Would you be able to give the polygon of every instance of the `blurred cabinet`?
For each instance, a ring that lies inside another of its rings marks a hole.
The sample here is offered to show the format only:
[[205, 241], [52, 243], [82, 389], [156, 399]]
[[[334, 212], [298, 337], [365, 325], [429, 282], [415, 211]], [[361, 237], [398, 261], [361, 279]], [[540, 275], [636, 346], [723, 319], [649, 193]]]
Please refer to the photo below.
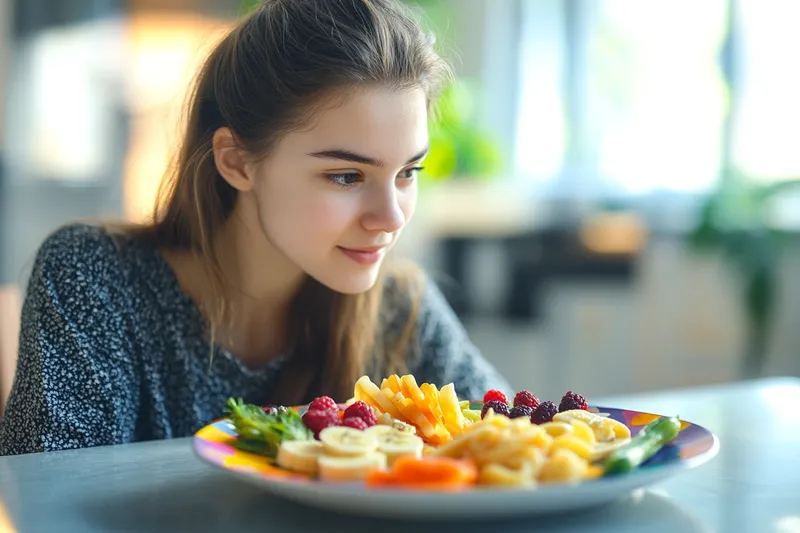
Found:
[[[678, 235], [653, 238], [635, 261], [630, 281], [562, 279], [543, 283], [540, 299], [540, 319], [533, 321], [503, 321], [499, 308], [465, 320], [472, 339], [482, 352], [508, 376], [515, 388], [534, 388], [548, 398], [558, 397], [570, 388], [592, 395], [622, 393], [723, 382], [737, 379], [745, 338], [737, 282], [721, 257], [698, 257], [687, 251]], [[782, 265], [780, 301], [766, 366], [767, 375], [800, 375], [800, 330], [797, 323], [800, 307], [800, 245], [800, 240], [789, 248]]]

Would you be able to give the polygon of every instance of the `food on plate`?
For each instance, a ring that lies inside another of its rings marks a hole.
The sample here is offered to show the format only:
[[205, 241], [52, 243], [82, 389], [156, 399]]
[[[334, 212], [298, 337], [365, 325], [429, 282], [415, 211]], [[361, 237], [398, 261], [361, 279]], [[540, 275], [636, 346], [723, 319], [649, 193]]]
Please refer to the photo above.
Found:
[[428, 444], [439, 445], [449, 441], [456, 435], [460, 434], [470, 423], [464, 416], [453, 384], [448, 384], [439, 389], [431, 384], [417, 385], [415, 378], [411, 375], [398, 376], [392, 375], [383, 380], [379, 388], [368, 376], [362, 376], [356, 383], [354, 389], [354, 401], [362, 401], [373, 408], [379, 417], [388, 414], [394, 419], [415, 427], [416, 431]]
[[498, 400], [491, 400], [483, 405], [481, 412], [481, 419], [484, 419], [486, 415], [490, 410], [499, 415], [509, 415], [510, 410], [507, 404]]
[[329, 482], [363, 481], [368, 487], [455, 490], [473, 486], [511, 487], [532, 489], [547, 483], [575, 483], [601, 476], [624, 473], [637, 468], [677, 435], [681, 422], [676, 418], [657, 418], [632, 439], [629, 427], [590, 408], [585, 397], [570, 390], [556, 403], [542, 400], [526, 389], [515, 394], [511, 403], [504, 392], [490, 389], [474, 410], [471, 400], [459, 400], [452, 383], [439, 388], [429, 383], [418, 384], [412, 375], [391, 375], [377, 384], [364, 375], [354, 384], [354, 396], [342, 407], [327, 395], [312, 400], [301, 417], [296, 410], [280, 406], [258, 407], [230, 399], [226, 410], [238, 435], [234, 446], [273, 458], [278, 467]]
[[517, 393], [514, 398], [513, 403], [513, 407], [528, 406], [531, 410], [535, 410], [539, 406], [540, 402], [538, 398], [532, 393], [526, 390], [522, 390]]
[[386, 456], [376, 450], [363, 455], [343, 457], [339, 456], [321, 455], [318, 460], [319, 472], [319, 479], [326, 481], [339, 481], [337, 482], [364, 480], [367, 476], [369, 472], [375, 469], [386, 469]]
[[488, 391], [483, 398], [483, 404], [490, 402], [488, 401], [496, 400], [501, 402], [507, 404], [508, 402], [507, 396], [501, 391], [492, 389]]
[[575, 420], [586, 423], [593, 431], [598, 442], [610, 442], [619, 439], [627, 439], [631, 437], [630, 429], [622, 423], [608, 417], [604, 417], [594, 413], [580, 409], [577, 409], [558, 413], [553, 416], [553, 421], [571, 422]]
[[463, 415], [466, 420], [471, 423], [478, 422], [481, 418], [481, 410], [472, 410], [471, 407], [472, 402], [468, 400], [464, 400], [459, 402], [460, 407]]
[[543, 424], [552, 421], [555, 415], [558, 414], [558, 409], [552, 401], [544, 401], [534, 411], [531, 418], [531, 421], [536, 424]]
[[326, 453], [335, 456], [357, 456], [364, 455], [377, 450], [378, 443], [376, 434], [343, 426], [334, 426], [324, 429], [320, 434], [320, 440]]
[[533, 409], [526, 405], [515, 405], [510, 411], [508, 415], [511, 419], [519, 418], [521, 417], [530, 419], [533, 413]]
[[637, 467], [656, 453], [667, 443], [675, 439], [679, 432], [681, 425], [680, 420], [676, 417], [660, 417], [641, 429], [639, 433], [625, 445], [615, 450], [609, 455], [604, 464], [604, 473], [612, 475], [628, 472]]
[[535, 424], [528, 418], [512, 419], [489, 411], [483, 420], [474, 424], [451, 441], [433, 451], [433, 455], [473, 461], [478, 469], [477, 484], [513, 486], [533, 488], [540, 482], [559, 482], [578, 481], [586, 477], [589, 471], [589, 458], [591, 447], [591, 432], [587, 427], [575, 432], [565, 433], [555, 438], [548, 434], [547, 428]]
[[377, 449], [386, 456], [387, 464], [391, 467], [399, 457], [413, 457], [418, 458], [422, 456], [424, 444], [421, 438], [416, 435], [402, 429], [398, 430], [392, 426], [384, 425], [377, 425], [367, 429], [366, 433], [374, 434], [377, 439]]
[[313, 439], [313, 434], [306, 426], [297, 412], [284, 408], [278, 408], [274, 410], [265, 410], [258, 406], [243, 403], [241, 399], [237, 400], [229, 398], [225, 411], [239, 436], [235, 445], [243, 450], [261, 454], [275, 458], [282, 443], [288, 441], [306, 441]]
[[445, 457], [420, 457], [404, 456], [397, 459], [389, 470], [373, 470], [366, 476], [366, 483], [368, 487], [384, 488], [399, 487], [432, 490], [456, 490], [471, 487], [477, 480], [477, 468], [473, 462]]
[[313, 433], [314, 438], [318, 440], [321, 432], [327, 428], [341, 425], [341, 419], [337, 410], [308, 409], [301, 419], [302, 423]]
[[343, 414], [343, 421], [353, 418], [360, 418], [366, 423], [367, 427], [375, 426], [377, 423], [377, 418], [374, 409], [373, 409], [363, 401], [356, 401], [346, 408]]
[[588, 404], [585, 397], [569, 390], [562, 398], [559, 404], [559, 412], [574, 410], [588, 410]]
[[319, 435], [319, 440], [295, 441], [287, 441], [282, 444], [277, 454], [276, 464], [285, 469], [314, 476], [326, 481], [350, 481], [363, 480], [371, 470], [385, 470], [401, 457], [421, 458], [423, 444], [422, 439], [408, 432], [386, 425], [376, 425], [362, 430], [344, 426], [331, 426], [322, 430]]
[[290, 470], [311, 475], [315, 475], [318, 470], [318, 459], [323, 452], [323, 448], [320, 442], [313, 440], [305, 441], [286, 441], [282, 443], [277, 453], [276, 462], [280, 467]]

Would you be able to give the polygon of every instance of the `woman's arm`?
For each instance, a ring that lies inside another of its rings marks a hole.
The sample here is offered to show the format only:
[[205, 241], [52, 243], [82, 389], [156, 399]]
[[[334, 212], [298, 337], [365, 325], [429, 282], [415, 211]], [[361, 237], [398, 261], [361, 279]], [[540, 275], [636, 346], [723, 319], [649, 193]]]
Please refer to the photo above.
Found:
[[134, 440], [139, 398], [139, 380], [133, 355], [130, 317], [115, 247], [111, 239], [97, 229], [84, 226], [70, 226], [57, 232], [47, 239], [40, 249], [33, 269], [23, 308], [17, 372], [0, 433], [0, 455], [28, 453], [120, 443]]

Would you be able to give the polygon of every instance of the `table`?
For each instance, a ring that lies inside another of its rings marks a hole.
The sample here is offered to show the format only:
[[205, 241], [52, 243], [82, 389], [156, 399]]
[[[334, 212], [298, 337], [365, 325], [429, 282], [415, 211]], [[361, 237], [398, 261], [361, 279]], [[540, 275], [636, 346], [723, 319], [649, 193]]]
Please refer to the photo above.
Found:
[[761, 532], [792, 533], [800, 531], [800, 379], [778, 378], [596, 400], [596, 403], [666, 414], [676, 413], [717, 433], [721, 443], [720, 454], [711, 462], [604, 508], [568, 515], [487, 522], [422, 524], [343, 516], [302, 507], [272, 497], [195, 459], [187, 439], [0, 458], [0, 498], [6, 510], [6, 531], [0, 509], [0, 532], [37, 533], [149, 532], [215, 532], [354, 531], [464, 533], [547, 531], [556, 532]]

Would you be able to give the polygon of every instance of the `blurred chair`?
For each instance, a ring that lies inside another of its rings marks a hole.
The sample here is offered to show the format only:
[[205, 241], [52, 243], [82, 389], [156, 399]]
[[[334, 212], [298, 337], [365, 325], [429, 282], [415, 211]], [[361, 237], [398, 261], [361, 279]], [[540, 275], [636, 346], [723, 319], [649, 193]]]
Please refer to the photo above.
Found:
[[12, 385], [15, 373], [18, 350], [18, 341], [20, 329], [20, 319], [22, 303], [21, 290], [15, 285], [0, 285], [0, 417], [2, 417], [6, 401]]

